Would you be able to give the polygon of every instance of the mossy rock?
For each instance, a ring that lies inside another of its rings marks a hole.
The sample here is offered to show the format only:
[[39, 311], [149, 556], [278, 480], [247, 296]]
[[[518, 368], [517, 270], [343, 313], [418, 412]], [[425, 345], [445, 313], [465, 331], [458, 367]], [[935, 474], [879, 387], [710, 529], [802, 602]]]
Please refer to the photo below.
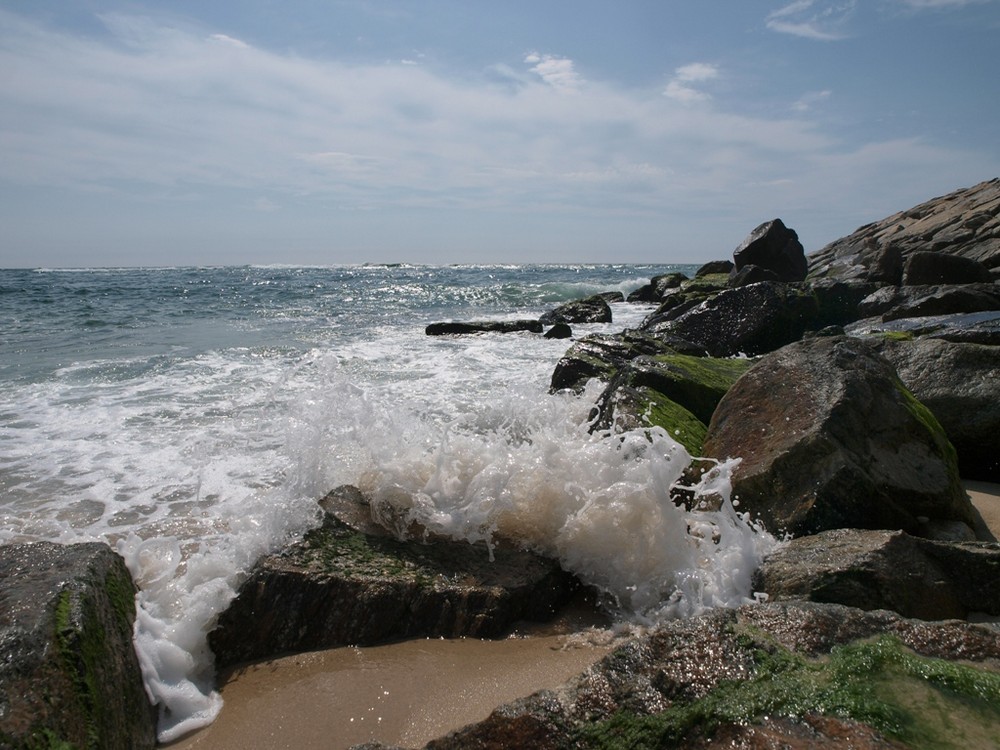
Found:
[[732, 385], [750, 366], [750, 360], [706, 358], [672, 353], [637, 357], [622, 367], [600, 398], [598, 404], [597, 429], [608, 429], [614, 425], [626, 429], [648, 426], [659, 426], [683, 445], [692, 456], [700, 455], [709, 422], [718, 403]]
[[136, 589], [122, 559], [104, 543], [65, 545], [40, 542], [0, 546], [0, 640], [4, 645], [4, 657], [0, 666], [0, 746], [7, 748], [152, 748], [155, 744], [156, 713], [146, 694], [132, 640]]

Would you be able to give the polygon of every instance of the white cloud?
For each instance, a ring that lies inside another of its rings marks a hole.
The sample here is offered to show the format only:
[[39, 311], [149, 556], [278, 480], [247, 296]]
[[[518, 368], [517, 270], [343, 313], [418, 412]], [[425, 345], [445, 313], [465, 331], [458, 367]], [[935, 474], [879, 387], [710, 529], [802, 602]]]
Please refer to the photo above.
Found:
[[259, 197], [254, 202], [254, 210], [263, 213], [270, 213], [278, 210], [280, 206], [266, 197]]
[[766, 27], [773, 31], [809, 39], [824, 41], [834, 41], [846, 38], [848, 34], [846, 28], [854, 13], [857, 4], [856, 0], [835, 3], [825, 2], [818, 3], [814, 0], [797, 0], [770, 13], [766, 19]]
[[209, 36], [210, 40], [238, 48], [245, 49], [249, 48], [248, 44], [240, 40], [221, 33], [214, 33]]
[[930, 9], [948, 9], [964, 7], [970, 5], [992, 2], [996, 0], [899, 0], [901, 4], [909, 8], [917, 10]]
[[688, 103], [711, 99], [710, 95], [693, 87], [689, 84], [708, 81], [719, 77], [719, 70], [716, 65], [705, 63], [692, 63], [677, 68], [673, 77], [668, 83], [663, 93], [667, 97], [681, 102]]
[[575, 70], [572, 59], [547, 54], [541, 55], [536, 52], [531, 52], [524, 59], [525, 63], [533, 66], [530, 70], [555, 89], [566, 92], [577, 92], [583, 81]]

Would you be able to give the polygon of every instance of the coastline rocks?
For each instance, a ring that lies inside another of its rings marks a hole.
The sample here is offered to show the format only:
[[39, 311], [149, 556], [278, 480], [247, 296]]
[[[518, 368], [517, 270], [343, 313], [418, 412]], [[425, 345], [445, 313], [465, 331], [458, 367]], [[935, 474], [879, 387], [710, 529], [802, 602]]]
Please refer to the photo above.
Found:
[[809, 278], [833, 277], [843, 279], [878, 280], [893, 283], [893, 260], [884, 257], [898, 255], [898, 261], [905, 262], [914, 252], [925, 251], [944, 252], [978, 261], [994, 273], [1000, 268], [1000, 177], [925, 202], [876, 222], [861, 227], [851, 234], [833, 242], [809, 257]]
[[135, 587], [123, 560], [104, 543], [65, 545], [40, 542], [0, 546], [0, 641], [3, 645], [3, 657], [0, 661], [0, 746], [7, 748], [151, 748], [155, 746], [156, 713], [147, 696], [132, 641], [132, 627], [135, 616]]
[[689, 279], [684, 273], [673, 273], [655, 276], [648, 283], [630, 293], [627, 298], [627, 302], [658, 303], [673, 289], [680, 287], [682, 283]]
[[518, 619], [546, 620], [571, 596], [577, 582], [554, 562], [525, 551], [496, 546], [491, 553], [485, 546], [438, 539], [429, 544], [399, 541], [387, 536], [364, 533], [328, 514], [322, 526], [309, 532], [301, 542], [259, 560], [208, 638], [219, 666], [286, 653], [345, 645], [370, 645], [410, 637], [501, 637]]
[[912, 253], [905, 262], [902, 277], [902, 285], [909, 285], [988, 283], [993, 281], [990, 271], [980, 262], [974, 259], [942, 252], [926, 251], [917, 251]]
[[463, 335], [483, 333], [506, 333], [521, 332], [542, 333], [543, 325], [541, 321], [533, 319], [505, 321], [442, 322], [429, 324], [425, 330], [426, 335]]
[[565, 303], [546, 313], [540, 317], [540, 322], [545, 325], [550, 325], [556, 323], [610, 323], [612, 319], [612, 311], [605, 296], [599, 294]]
[[806, 339], [766, 356], [747, 371], [723, 397], [711, 421], [704, 446], [704, 455], [721, 459], [736, 457], [743, 459], [733, 472], [733, 496], [742, 511], [747, 511], [774, 533], [787, 532], [795, 537], [837, 527], [902, 529], [917, 534], [926, 521], [959, 521], [974, 526], [974, 511], [960, 484], [954, 450], [934, 416], [903, 387], [891, 365], [862, 341], [836, 336]]
[[[906, 619], [887, 611], [868, 612], [833, 604], [790, 602], [750, 605], [734, 610], [713, 610], [700, 617], [667, 623], [629, 641], [561, 688], [542, 691], [499, 707], [487, 718], [428, 743], [427, 750], [455, 750], [473, 748], [528, 747], [540, 749], [634, 747], [723, 747], [734, 737], [759, 739], [758, 729], [777, 744], [745, 744], [738, 747], [844, 747], [907, 747], [913, 735], [944, 742], [952, 739], [953, 725], [934, 718], [958, 710], [971, 699], [984, 711], [969, 719], [985, 737], [996, 736], [1000, 721], [991, 705], [999, 693], [1000, 631], [955, 620], [935, 623]], [[915, 697], [905, 688], [917, 679], [927, 692]]]
[[642, 325], [641, 330], [655, 335], [670, 334], [679, 337], [707, 350], [713, 357], [752, 356], [765, 353], [800, 339], [804, 333], [814, 327], [819, 315], [817, 298], [808, 292], [788, 284], [777, 282], [761, 282], [722, 291], [673, 319]]
[[1000, 284], [969, 284], [965, 285], [943, 285], [896, 287], [883, 287], [862, 300], [858, 306], [858, 318], [880, 317], [883, 322], [904, 318], [961, 314], [1000, 310]]
[[652, 356], [639, 356], [626, 363], [616, 374], [598, 400], [594, 429], [609, 429], [615, 426], [626, 429], [659, 425], [693, 456], [700, 455], [708, 423], [719, 401], [736, 380], [751, 366], [749, 360], [704, 358], [670, 353]]
[[936, 416], [956, 451], [961, 475], [966, 478], [1000, 482], [1000, 347], [966, 343], [956, 343], [934, 338], [919, 338], [912, 340], [874, 337], [875, 346], [882, 355], [893, 364], [904, 385]]
[[754, 589], [767, 593], [770, 601], [801, 600], [841, 604], [866, 610], [888, 609], [907, 617], [932, 620], [967, 617], [970, 612], [1000, 615], [1000, 544], [982, 542], [950, 543], [923, 539], [898, 531], [839, 529], [791, 540], [769, 556], [754, 576]]
[[799, 240], [796, 232], [786, 227], [779, 218], [758, 225], [733, 253], [736, 275], [752, 265], [772, 273], [781, 281], [801, 281], [806, 278], [808, 266], [803, 247]]
[[555, 366], [551, 379], [550, 392], [566, 389], [582, 391], [588, 381], [594, 378], [608, 382], [619, 368], [637, 356], [669, 353], [674, 351], [668, 340], [634, 331], [626, 331], [620, 334], [593, 334], [575, 341]]

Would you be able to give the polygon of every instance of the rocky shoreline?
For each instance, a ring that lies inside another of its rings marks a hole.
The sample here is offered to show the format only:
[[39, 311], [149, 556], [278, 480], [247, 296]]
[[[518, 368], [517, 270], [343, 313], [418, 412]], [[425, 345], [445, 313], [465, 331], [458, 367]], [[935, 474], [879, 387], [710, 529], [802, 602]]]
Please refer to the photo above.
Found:
[[[500, 707], [487, 719], [427, 744], [428, 748], [473, 747], [822, 747], [847, 742], [860, 747], [968, 746], [925, 706], [939, 704], [965, 718], [964, 737], [1000, 737], [1000, 629], [970, 621], [1000, 614], [1000, 546], [964, 492], [960, 479], [1000, 482], [1000, 178], [888, 216], [806, 257], [795, 232], [776, 219], [755, 229], [728, 259], [704, 266], [694, 278], [657, 277], [629, 299], [658, 306], [636, 330], [575, 339], [553, 371], [552, 390], [579, 390], [593, 377], [607, 384], [593, 410], [594, 430], [661, 429], [674, 436], [695, 459], [673, 498], [696, 511], [714, 501], [696, 490], [699, 477], [717, 461], [738, 457], [731, 484], [740, 510], [788, 539], [756, 572], [755, 587], [769, 601], [659, 626], [624, 645], [568, 684]], [[343, 487], [323, 500], [326, 522], [298, 544], [260, 561], [209, 639], [220, 664], [348, 643], [373, 643], [420, 636], [499, 637], [518, 620], [551, 618], [582, 584], [554, 563], [501, 541], [495, 548], [437, 539], [404, 519], [377, 517], [357, 490]], [[7, 747], [153, 747], [155, 723], [131, 645], [134, 587], [117, 555], [102, 545], [31, 544], [0, 547], [0, 631], [5, 657], [0, 667], [0, 745]], [[536, 321], [435, 324], [428, 335], [507, 334], [567, 336], [567, 325], [610, 318], [607, 294], [562, 306]], [[913, 699], [895, 699], [905, 684]]]

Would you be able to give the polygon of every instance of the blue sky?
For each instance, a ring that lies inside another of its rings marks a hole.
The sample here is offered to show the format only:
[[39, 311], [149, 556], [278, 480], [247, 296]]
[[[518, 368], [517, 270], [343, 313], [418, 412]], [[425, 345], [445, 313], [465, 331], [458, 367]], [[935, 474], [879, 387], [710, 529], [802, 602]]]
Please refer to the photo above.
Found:
[[281, 263], [322, 264], [377, 262], [700, 262], [725, 257], [758, 223], [778, 216], [797, 230], [808, 253], [864, 224], [927, 199], [1000, 175], [1000, 0], [672, 1], [467, 0], [175, 0], [171, 2], [0, 0], [0, 267]]

